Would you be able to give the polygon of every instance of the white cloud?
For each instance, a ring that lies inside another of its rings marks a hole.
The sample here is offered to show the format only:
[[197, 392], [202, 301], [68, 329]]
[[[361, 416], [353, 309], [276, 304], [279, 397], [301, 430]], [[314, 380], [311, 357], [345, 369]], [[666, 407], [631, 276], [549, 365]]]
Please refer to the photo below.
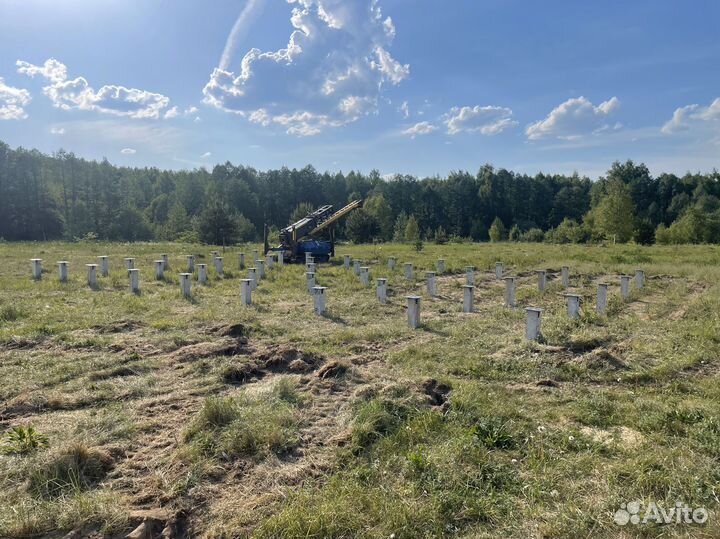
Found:
[[716, 98], [709, 106], [701, 106], [697, 104], [693, 104], [679, 108], [675, 110], [671, 119], [663, 125], [661, 130], [665, 135], [687, 130], [702, 123], [720, 120], [720, 98]]
[[564, 139], [573, 139], [608, 129], [607, 117], [617, 110], [620, 104], [618, 98], [614, 97], [595, 106], [583, 96], [569, 99], [551, 111], [549, 115], [544, 119], [528, 126], [526, 130], [526, 134], [530, 140], [534, 140], [549, 137]]
[[415, 138], [416, 136], [429, 134], [437, 130], [437, 126], [434, 125], [426, 121], [417, 123], [401, 132], [404, 134], [412, 137], [410, 138]]
[[404, 118], [408, 118], [410, 113], [409, 108], [408, 101], [403, 101], [403, 102], [399, 108], [399, 110], [403, 115]]
[[512, 119], [512, 110], [506, 107], [490, 106], [475, 106], [473, 107], [466, 106], [462, 107], [453, 107], [443, 118], [449, 134], [468, 133], [479, 133], [485, 135], [494, 135], [499, 133], [506, 129], [516, 126], [517, 122]]
[[205, 159], [211, 157], [212, 153], [208, 151], [208, 152], [203, 153], [201, 156], [201, 158]]
[[198, 112], [198, 108], [194, 106], [189, 107], [182, 111], [181, 112], [177, 106], [173, 106], [166, 111], [163, 117], [166, 119], [171, 119], [179, 117], [185, 117], [194, 116]]
[[54, 59], [48, 59], [42, 66], [34, 65], [20, 60], [16, 62], [18, 72], [33, 77], [39, 75], [46, 79], [50, 84], [44, 87], [43, 91], [50, 99], [56, 107], [65, 110], [70, 110], [74, 109], [95, 111], [120, 116], [142, 119], [156, 119], [161, 117], [163, 113], [168, 114], [169, 98], [163, 95], [143, 90], [116, 85], [106, 85], [101, 87], [96, 91], [92, 88], [84, 77], [78, 77], [74, 79], [68, 79], [67, 68], [64, 64]]
[[66, 132], [65, 128], [61, 127], [51, 127], [50, 129], [50, 133], [54, 135], [58, 135], [63, 136]]
[[0, 77], [0, 120], [16, 120], [23, 119], [27, 117], [24, 107], [30, 103], [31, 99], [31, 95], [27, 90], [13, 87], [5, 84], [4, 79]]
[[126, 155], [132, 155], [136, 153], [136, 150], [132, 148], [123, 148], [120, 152], [121, 154]]
[[289, 133], [302, 136], [318, 134], [328, 128], [343, 126], [377, 110], [379, 99], [385, 85], [397, 85], [409, 75], [409, 66], [394, 59], [388, 50], [395, 35], [395, 28], [390, 17], [384, 19], [377, 0], [287, 0], [294, 5], [290, 22], [294, 28], [286, 48], [275, 51], [262, 51], [254, 47], [244, 55], [237, 74], [222, 65], [214, 70], [203, 91], [205, 103], [226, 111], [236, 113], [261, 126], [279, 125]]

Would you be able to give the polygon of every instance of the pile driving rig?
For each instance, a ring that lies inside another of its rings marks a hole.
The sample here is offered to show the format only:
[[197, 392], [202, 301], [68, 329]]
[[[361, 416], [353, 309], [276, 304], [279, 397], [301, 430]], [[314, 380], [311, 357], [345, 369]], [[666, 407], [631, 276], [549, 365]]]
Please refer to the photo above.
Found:
[[[318, 262], [327, 262], [334, 253], [334, 231], [332, 225], [355, 209], [361, 206], [363, 200], [355, 200], [334, 213], [331, 205], [325, 205], [296, 222], [281, 230], [279, 236], [279, 245], [274, 248], [269, 248], [266, 233], [265, 244], [265, 252], [282, 252], [285, 260], [291, 262], [304, 262], [307, 252]], [[328, 232], [329, 239], [316, 239], [323, 232]]]

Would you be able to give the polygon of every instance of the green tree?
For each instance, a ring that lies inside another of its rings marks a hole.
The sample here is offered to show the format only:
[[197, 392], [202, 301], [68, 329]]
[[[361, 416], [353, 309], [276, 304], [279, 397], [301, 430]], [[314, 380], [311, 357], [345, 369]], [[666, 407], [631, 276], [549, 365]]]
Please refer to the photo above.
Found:
[[666, 245], [671, 243], [671, 237], [668, 228], [665, 224], [661, 223], [657, 228], [655, 232], [655, 241], [659, 244]]
[[629, 189], [622, 181], [616, 179], [608, 182], [606, 193], [593, 212], [595, 220], [594, 226], [604, 237], [622, 243], [629, 241], [632, 237], [634, 229], [634, 221], [635, 209]]
[[489, 230], [489, 237], [492, 242], [498, 242], [503, 241], [507, 238], [506, 234], [506, 229], [502, 221], [498, 216], [493, 221]]
[[441, 225], [435, 232], [434, 237], [434, 242], [437, 244], [446, 244], [448, 241], [448, 236], [445, 230]]
[[649, 245], [655, 242], [655, 230], [651, 221], [649, 218], [645, 218], [639, 220], [636, 226], [633, 237], [635, 242], [642, 245]]
[[[241, 214], [236, 217], [237, 227], [237, 241], [244, 242], [249, 242], [254, 241], [257, 237], [257, 232], [256, 228], [251, 221]], [[275, 238], [279, 235], [275, 233], [271, 238]]]
[[200, 239], [203, 243], [215, 245], [228, 245], [236, 242], [238, 235], [238, 225], [236, 216], [225, 202], [218, 197], [209, 200], [199, 215], [196, 222], [197, 232]]
[[414, 243], [420, 240], [420, 231], [419, 226], [413, 214], [407, 219], [407, 223], [405, 229], [405, 241], [409, 243]]
[[405, 242], [405, 233], [408, 221], [407, 215], [403, 210], [397, 217], [394, 224], [393, 241], [401, 243]]
[[509, 234], [509, 240], [515, 242], [520, 241], [522, 233], [519, 226], [515, 223], [511, 228]]
[[380, 228], [376, 218], [363, 208], [358, 208], [348, 216], [346, 224], [346, 233], [349, 239], [355, 243], [366, 243], [370, 242], [379, 234]]
[[391, 208], [381, 193], [370, 197], [364, 202], [363, 207], [367, 213], [373, 217], [377, 221], [379, 228], [379, 235], [383, 240], [388, 241], [393, 237], [393, 228], [394, 222]]
[[294, 223], [302, 219], [308, 215], [315, 211], [315, 207], [311, 203], [307, 202], [302, 202], [297, 205], [291, 214], [290, 219], [290, 223]]
[[163, 230], [163, 236], [169, 240], [174, 240], [191, 229], [192, 227], [192, 223], [184, 206], [180, 202], [176, 202], [171, 208], [168, 214], [168, 218]]

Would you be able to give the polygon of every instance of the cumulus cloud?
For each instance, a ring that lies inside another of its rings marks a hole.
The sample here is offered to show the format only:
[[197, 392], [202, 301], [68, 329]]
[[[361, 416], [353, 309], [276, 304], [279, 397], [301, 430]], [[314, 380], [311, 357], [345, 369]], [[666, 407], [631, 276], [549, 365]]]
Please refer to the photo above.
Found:
[[275, 51], [262, 51], [254, 47], [245, 54], [236, 73], [222, 66], [215, 69], [203, 90], [205, 103], [223, 110], [236, 113], [261, 126], [281, 125], [288, 133], [302, 136], [317, 134], [329, 128], [343, 126], [377, 110], [380, 96], [385, 86], [398, 84], [409, 75], [409, 65], [400, 63], [388, 51], [395, 35], [395, 28], [390, 17], [384, 18], [377, 0], [286, 0], [293, 5], [291, 23], [294, 29], [285, 48]]
[[136, 150], [132, 148], [123, 148], [120, 152], [121, 154], [126, 155], [132, 155], [136, 153]]
[[201, 158], [205, 159], [211, 157], [212, 153], [208, 151], [208, 152], [203, 153], [201, 156]]
[[675, 110], [671, 119], [663, 125], [661, 131], [665, 134], [670, 134], [682, 131], [688, 130], [694, 125], [720, 120], [720, 98], [716, 98], [709, 106], [701, 106], [697, 104], [693, 104], [682, 107]]
[[163, 95], [143, 90], [116, 85], [104, 85], [95, 91], [84, 77], [68, 78], [67, 67], [59, 61], [51, 58], [42, 65], [36, 65], [20, 60], [16, 62], [19, 73], [27, 75], [31, 77], [40, 76], [46, 79], [49, 84], [43, 88], [44, 94], [49, 97], [55, 107], [65, 110], [86, 110], [139, 119], [156, 119], [161, 117], [169, 105], [169, 98]]
[[16, 120], [23, 119], [27, 117], [24, 107], [30, 103], [31, 99], [30, 93], [27, 90], [13, 87], [6, 84], [0, 76], [0, 120]]
[[549, 115], [544, 119], [528, 126], [526, 130], [526, 135], [530, 140], [534, 140], [548, 137], [564, 139], [574, 139], [589, 134], [609, 129], [608, 118], [620, 105], [618, 98], [614, 97], [595, 106], [583, 96], [569, 99], [551, 111]]
[[494, 135], [499, 133], [506, 129], [516, 126], [517, 122], [512, 119], [512, 110], [506, 107], [490, 106], [475, 106], [473, 107], [466, 106], [462, 107], [453, 107], [443, 118], [449, 134], [468, 133], [479, 133], [485, 135]]
[[416, 136], [429, 134], [437, 130], [437, 126], [434, 125], [426, 121], [416, 123], [416, 124], [406, 129], [401, 133], [411, 136], [411, 138], [415, 138]]
[[410, 114], [409, 106], [408, 101], [403, 101], [398, 110], [402, 113], [404, 118], [408, 118]]
[[50, 133], [54, 135], [58, 135], [63, 136], [66, 132], [65, 128], [61, 127], [51, 127], [50, 129]]

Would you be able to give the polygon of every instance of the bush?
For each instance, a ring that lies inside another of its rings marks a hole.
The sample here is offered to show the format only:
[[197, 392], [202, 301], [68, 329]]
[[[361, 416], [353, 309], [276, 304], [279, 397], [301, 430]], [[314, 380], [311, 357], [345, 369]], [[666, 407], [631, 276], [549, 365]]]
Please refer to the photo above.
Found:
[[496, 217], [492, 223], [489, 232], [489, 237], [492, 242], [498, 242], [503, 241], [507, 239], [507, 232], [505, 226], [500, 218]]
[[545, 240], [551, 243], [557, 243], [561, 244], [572, 243], [581, 243], [585, 242], [589, 239], [589, 235], [584, 227], [574, 220], [566, 218], [556, 228], [549, 231], [545, 235]]
[[542, 242], [545, 238], [545, 234], [541, 229], [537, 228], [532, 228], [527, 231], [523, 233], [521, 237], [521, 241], [526, 242], [534, 242], [538, 243]]

